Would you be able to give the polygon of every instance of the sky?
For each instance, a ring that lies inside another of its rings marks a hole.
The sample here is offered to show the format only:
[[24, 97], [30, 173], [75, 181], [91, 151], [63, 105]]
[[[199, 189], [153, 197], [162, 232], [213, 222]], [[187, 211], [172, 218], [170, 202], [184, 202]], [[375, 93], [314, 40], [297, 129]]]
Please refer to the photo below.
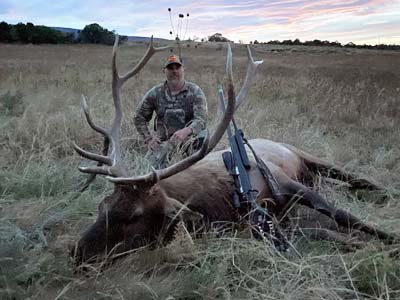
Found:
[[[72, 0], [0, 0], [0, 20], [11, 24], [31, 22], [36, 25], [67, 27], [82, 29], [85, 25], [96, 23], [109, 30], [114, 30], [121, 35], [142, 36], [152, 36], [163, 38], [171, 38], [170, 31], [182, 38], [205, 38], [217, 32], [236, 42], [242, 41], [246, 43], [256, 40], [263, 42], [272, 40], [299, 39], [303, 41], [316, 39], [334, 41], [342, 43], [353, 42], [357, 44], [400, 44], [400, 0], [337, 0], [333, 1], [323, 0], [268, 0], [260, 1], [218, 0], [176, 1], [156, 0], [150, 1], [140, 0], [88, 0], [84, 1]], [[184, 18], [179, 18], [179, 14], [183, 14]], [[171, 13], [167, 12], [170, 7]]]

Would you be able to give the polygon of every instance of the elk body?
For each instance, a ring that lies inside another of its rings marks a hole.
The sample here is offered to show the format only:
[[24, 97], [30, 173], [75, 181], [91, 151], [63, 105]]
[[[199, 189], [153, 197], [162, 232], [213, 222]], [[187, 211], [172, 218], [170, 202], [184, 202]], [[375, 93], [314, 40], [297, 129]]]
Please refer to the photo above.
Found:
[[[88, 152], [74, 145], [75, 150], [82, 156], [98, 162], [97, 166], [79, 168], [82, 172], [106, 175], [115, 185], [114, 192], [100, 203], [97, 220], [81, 237], [73, 254], [77, 264], [90, 261], [105, 254], [119, 253], [149, 244], [155, 244], [162, 237], [164, 241], [169, 241], [173, 236], [175, 226], [180, 219], [209, 226], [213, 223], [236, 223], [240, 217], [232, 204], [232, 198], [235, 191], [233, 180], [226, 170], [222, 158], [222, 151], [211, 152], [223, 135], [236, 109], [244, 99], [252, 77], [257, 67], [261, 62], [254, 61], [248, 49], [249, 64], [246, 77], [239, 94], [235, 97], [234, 92], [231, 67], [232, 59], [229, 46], [227, 59], [228, 81], [228, 103], [225, 112], [213, 134], [207, 138], [199, 151], [187, 158], [169, 167], [138, 177], [128, 177], [121, 161], [119, 137], [119, 129], [122, 116], [119, 93], [122, 84], [141, 69], [155, 52], [166, 49], [153, 47], [152, 41], [144, 57], [133, 70], [123, 77], [119, 77], [116, 67], [116, 50], [118, 42], [116, 39], [113, 52], [113, 96], [116, 113], [112, 128], [105, 129], [93, 124], [83, 97], [85, 115], [91, 127], [103, 135], [110, 146], [109, 154], [100, 155]], [[353, 188], [380, 189], [376, 185], [366, 180], [357, 178], [341, 169], [323, 161], [292, 146], [263, 139], [257, 139], [249, 141], [255, 151], [268, 167], [278, 183], [280, 198], [275, 200], [249, 152], [252, 163], [250, 175], [254, 189], [259, 191], [258, 200], [271, 199], [263, 202], [274, 219], [279, 223], [291, 207], [297, 203], [311, 208], [330, 218], [343, 228], [360, 230], [384, 240], [393, 241], [393, 236], [364, 223], [351, 214], [335, 207], [310, 188], [315, 176], [320, 175], [348, 182]]]

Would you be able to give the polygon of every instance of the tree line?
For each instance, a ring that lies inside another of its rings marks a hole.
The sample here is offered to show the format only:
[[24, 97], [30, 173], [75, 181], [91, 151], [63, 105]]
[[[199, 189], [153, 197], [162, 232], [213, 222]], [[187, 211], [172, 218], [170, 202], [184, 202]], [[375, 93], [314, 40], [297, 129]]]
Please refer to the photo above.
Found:
[[[59, 43], [88, 43], [113, 45], [115, 37], [115, 32], [102, 27], [96, 23], [86, 25], [83, 30], [78, 30], [75, 32], [67, 32], [40, 25], [39, 26], [29, 22], [25, 24], [19, 23], [15, 25], [9, 24], [4, 21], [0, 23], [0, 43], [14, 43], [12, 42], [39, 44], [44, 43], [58, 44]], [[311, 41], [302, 42], [298, 39], [290, 40], [291, 39], [282, 41], [276, 40], [265, 42], [259, 42], [257, 39], [249, 43], [254, 44], [287, 45], [318, 46], [323, 46], [368, 49], [391, 50], [400, 50], [400, 45], [389, 45], [385, 44], [373, 45], [358, 45], [351, 42], [346, 44], [315, 39]], [[220, 33], [216, 33], [200, 41], [205, 42], [231, 42], [225, 37]], [[120, 42], [127, 41], [128, 36], [120, 36]]]
[[[350, 48], [367, 49], [390, 50], [400, 50], [400, 45], [390, 45], [386, 44], [370, 45], [365, 44], [361, 45], [353, 44], [355, 43], [350, 42], [346, 44], [342, 44], [336, 41], [332, 42], [325, 40], [320, 40], [316, 39], [309, 41], [302, 42], [298, 39], [291, 40], [285, 40], [281, 41], [277, 40], [273, 40], [268, 42], [260, 42], [257, 40], [251, 41], [250, 44], [258, 44], [281, 45], [291, 45], [314, 46], [324, 46], [337, 47]], [[232, 42], [228, 38], [224, 37], [221, 33], [215, 33], [207, 38], [207, 42]], [[201, 42], [205, 41], [203, 38]]]
[[309, 41], [302, 42], [298, 39], [292, 40], [284, 40], [283, 41], [275, 40], [267, 42], [259, 42], [255, 40], [249, 43], [255, 44], [259, 44], [282, 45], [291, 45], [314, 46], [322, 46], [339, 47], [348, 48], [367, 49], [390, 50], [400, 50], [400, 45], [381, 44], [375, 45], [368, 45], [366, 44], [360, 45], [350, 42], [346, 44], [342, 44], [336, 41], [332, 42], [325, 40], [320, 40], [316, 39]]
[[[0, 42], [5, 43], [11, 43], [15, 42], [24, 43], [40, 44], [45, 43], [57, 44], [62, 43], [90, 43], [112, 45], [114, 42], [116, 32], [107, 30], [96, 23], [86, 25], [83, 30], [79, 30], [75, 32], [66, 32], [40, 25], [38, 26], [29, 22], [25, 24], [23, 23], [19, 23], [15, 25], [9, 24], [4, 21], [0, 23]], [[129, 38], [126, 36], [120, 36], [120, 42], [126, 41]]]

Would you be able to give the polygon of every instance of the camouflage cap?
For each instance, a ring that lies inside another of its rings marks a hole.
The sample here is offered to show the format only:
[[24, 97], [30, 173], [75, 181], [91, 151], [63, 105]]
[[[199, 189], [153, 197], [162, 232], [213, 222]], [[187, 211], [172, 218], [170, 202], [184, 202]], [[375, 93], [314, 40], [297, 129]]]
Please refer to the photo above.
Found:
[[168, 57], [165, 65], [164, 68], [166, 68], [170, 65], [175, 64], [179, 64], [177, 65], [183, 66], [183, 64], [180, 59], [177, 55], [173, 55]]

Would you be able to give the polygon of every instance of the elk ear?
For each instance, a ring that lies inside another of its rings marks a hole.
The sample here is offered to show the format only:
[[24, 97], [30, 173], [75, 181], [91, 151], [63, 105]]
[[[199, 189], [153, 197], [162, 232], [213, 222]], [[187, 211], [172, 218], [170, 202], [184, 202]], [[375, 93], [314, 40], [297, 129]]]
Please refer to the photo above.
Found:
[[177, 200], [173, 198], [166, 196], [165, 209], [165, 214], [172, 219], [180, 218], [186, 221], [197, 221], [202, 219], [203, 215], [188, 208], [188, 207]]

